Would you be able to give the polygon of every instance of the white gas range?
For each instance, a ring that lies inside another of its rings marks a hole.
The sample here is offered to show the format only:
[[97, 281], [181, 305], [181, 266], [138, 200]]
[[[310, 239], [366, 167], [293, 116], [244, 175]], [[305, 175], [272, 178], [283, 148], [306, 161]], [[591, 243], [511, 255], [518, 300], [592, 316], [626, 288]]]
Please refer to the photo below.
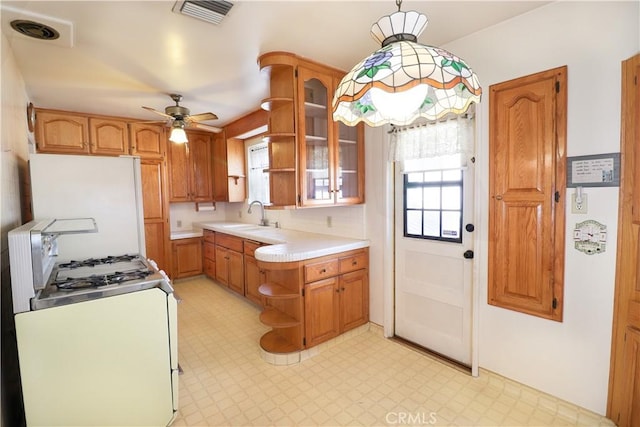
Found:
[[141, 254], [120, 254], [76, 260], [58, 260], [58, 245], [65, 235], [97, 232], [95, 220], [85, 219], [33, 221], [9, 232], [9, 244], [13, 300], [23, 396], [27, 425], [85, 426], [90, 425], [169, 425], [173, 420], [178, 402], [177, 324], [177, 306], [169, 278]]

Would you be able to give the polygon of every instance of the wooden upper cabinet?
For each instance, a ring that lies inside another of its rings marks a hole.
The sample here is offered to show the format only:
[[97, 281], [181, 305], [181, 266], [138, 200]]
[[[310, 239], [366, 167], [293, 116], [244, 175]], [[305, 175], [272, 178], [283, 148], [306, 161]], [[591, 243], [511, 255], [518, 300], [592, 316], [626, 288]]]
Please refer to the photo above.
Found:
[[168, 162], [169, 166], [168, 170], [170, 202], [184, 202], [191, 201], [190, 181], [189, 149], [189, 145], [185, 144], [169, 143], [167, 151], [168, 155]]
[[89, 120], [87, 116], [65, 112], [52, 111], [36, 109], [36, 126], [35, 133], [36, 145], [38, 152], [48, 153], [71, 154], [88, 154], [90, 149], [89, 138]]
[[211, 155], [212, 134], [208, 133], [197, 133], [193, 132], [188, 134], [189, 156], [189, 160], [191, 164], [191, 196], [193, 201], [213, 201], [213, 196], [212, 168]]
[[489, 273], [488, 300], [490, 304], [558, 321], [562, 321], [564, 264], [566, 125], [567, 68], [563, 67], [490, 86], [490, 123], [489, 164], [490, 168], [489, 235]]
[[225, 132], [216, 134], [213, 138], [213, 146], [212, 150], [213, 162], [213, 173], [214, 177], [213, 182], [214, 187], [213, 192], [215, 201], [242, 202], [246, 196], [246, 180], [245, 163], [244, 140], [233, 138], [226, 138]]
[[337, 85], [345, 72], [286, 52], [271, 52], [263, 55], [258, 60], [261, 68], [270, 71], [270, 97], [263, 102], [263, 106], [269, 110], [269, 163], [271, 203], [275, 207], [303, 207], [357, 204], [364, 202], [364, 124], [352, 128], [333, 120], [331, 102]]
[[211, 156], [212, 133], [187, 131], [188, 143], [184, 144], [169, 143], [168, 153], [169, 157], [169, 186], [171, 202], [184, 202], [193, 201], [198, 202], [213, 201], [212, 163]]
[[163, 220], [166, 216], [166, 209], [164, 201], [164, 165], [162, 161], [141, 159], [141, 179], [143, 199], [143, 204], [144, 220]]
[[127, 130], [127, 120], [118, 118], [88, 115], [61, 111], [47, 110], [36, 110], [36, 140], [38, 152], [48, 153], [71, 154], [124, 155], [129, 154], [129, 134]]
[[89, 117], [90, 143], [90, 153], [100, 155], [124, 155], [129, 154], [129, 136], [126, 121], [113, 119], [94, 117]]
[[161, 159], [165, 157], [167, 140], [164, 126], [160, 125], [137, 123], [129, 123], [129, 130], [131, 145], [131, 154], [139, 156], [142, 158], [153, 159]]

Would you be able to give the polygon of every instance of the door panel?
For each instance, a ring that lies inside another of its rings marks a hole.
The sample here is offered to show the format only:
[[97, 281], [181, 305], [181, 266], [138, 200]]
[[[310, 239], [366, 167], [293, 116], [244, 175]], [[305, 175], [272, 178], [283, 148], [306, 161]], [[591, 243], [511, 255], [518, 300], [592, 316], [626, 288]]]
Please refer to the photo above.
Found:
[[[473, 233], [462, 228], [462, 243], [408, 237], [404, 237], [403, 210], [405, 205], [403, 198], [403, 175], [397, 170], [395, 178], [396, 209], [395, 240], [395, 335], [466, 365], [471, 365], [471, 307], [473, 260], [465, 258], [464, 253], [473, 249]], [[474, 187], [473, 178], [473, 163], [463, 170], [463, 224], [472, 224]]]
[[339, 294], [337, 286], [337, 278], [333, 277], [308, 284], [305, 287], [305, 327], [306, 345], [308, 348], [337, 336], [339, 333]]
[[340, 301], [340, 330], [342, 334], [347, 331], [363, 324], [368, 320], [368, 313], [369, 309], [367, 303], [369, 299], [367, 291], [368, 287], [368, 276], [366, 270], [361, 270], [345, 274], [339, 277]]
[[640, 54], [622, 62], [622, 74], [621, 169], [623, 174], [620, 187], [618, 237], [613, 329], [608, 406], [606, 415], [621, 427], [634, 427], [640, 425], [640, 227], [640, 172], [640, 121], [640, 87], [637, 82], [640, 75]]
[[560, 201], [556, 196], [564, 195], [565, 180], [564, 133], [566, 126], [566, 66], [490, 86], [490, 139], [489, 262], [489, 304], [558, 321], [562, 321], [562, 295], [564, 272], [564, 200]]

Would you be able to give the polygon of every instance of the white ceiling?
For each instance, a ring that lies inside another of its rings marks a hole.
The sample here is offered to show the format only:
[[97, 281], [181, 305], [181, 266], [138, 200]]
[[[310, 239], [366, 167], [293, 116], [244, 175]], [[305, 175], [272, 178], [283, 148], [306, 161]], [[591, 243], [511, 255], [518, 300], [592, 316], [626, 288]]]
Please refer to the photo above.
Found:
[[[268, 96], [267, 80], [257, 67], [257, 57], [263, 53], [276, 50], [292, 52], [341, 69], [347, 70], [379, 47], [369, 34], [370, 26], [381, 17], [397, 10], [395, 1], [237, 1], [219, 26], [173, 12], [174, 1], [2, 1], [1, 24], [25, 81], [29, 98], [38, 107], [156, 120], [158, 116], [139, 107], [143, 105], [160, 110], [173, 103], [167, 94], [180, 92], [184, 97], [182, 105], [191, 109], [192, 114], [210, 111], [218, 115], [219, 120], [206, 123], [220, 126], [259, 108], [260, 100]], [[416, 10], [427, 15], [431, 23], [419, 39], [421, 43], [438, 46], [548, 3], [544, 1], [406, 1], [402, 5], [402, 10]], [[15, 18], [36, 20], [53, 26], [63, 33], [62, 42], [41, 41], [21, 35], [10, 28], [9, 22]]]

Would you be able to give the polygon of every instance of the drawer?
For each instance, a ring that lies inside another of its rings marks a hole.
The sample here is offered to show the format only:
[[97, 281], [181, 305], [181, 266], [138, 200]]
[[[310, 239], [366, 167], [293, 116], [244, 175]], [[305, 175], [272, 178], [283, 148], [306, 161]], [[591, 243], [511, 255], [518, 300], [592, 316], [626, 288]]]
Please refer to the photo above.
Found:
[[249, 256], [254, 257], [255, 250], [262, 245], [261, 243], [250, 240], [244, 240], [244, 254]]
[[362, 252], [347, 257], [343, 257], [339, 259], [339, 272], [344, 273], [366, 268], [368, 267], [368, 258], [366, 252]]
[[215, 234], [213, 231], [209, 230], [203, 230], [203, 235], [205, 243], [206, 242], [213, 243], [211, 244], [215, 243]]
[[305, 282], [312, 282], [334, 276], [338, 274], [338, 260], [336, 259], [305, 265], [304, 269], [305, 273]]
[[207, 276], [211, 278], [215, 278], [215, 261], [214, 261], [210, 259], [204, 259], [203, 268], [204, 272]]
[[208, 242], [205, 242], [203, 246], [203, 254], [204, 258], [213, 261], [215, 261], [215, 245], [212, 244]]
[[225, 234], [217, 233], [215, 240], [216, 245], [220, 246], [242, 253], [243, 251], [243, 239], [238, 237]]

